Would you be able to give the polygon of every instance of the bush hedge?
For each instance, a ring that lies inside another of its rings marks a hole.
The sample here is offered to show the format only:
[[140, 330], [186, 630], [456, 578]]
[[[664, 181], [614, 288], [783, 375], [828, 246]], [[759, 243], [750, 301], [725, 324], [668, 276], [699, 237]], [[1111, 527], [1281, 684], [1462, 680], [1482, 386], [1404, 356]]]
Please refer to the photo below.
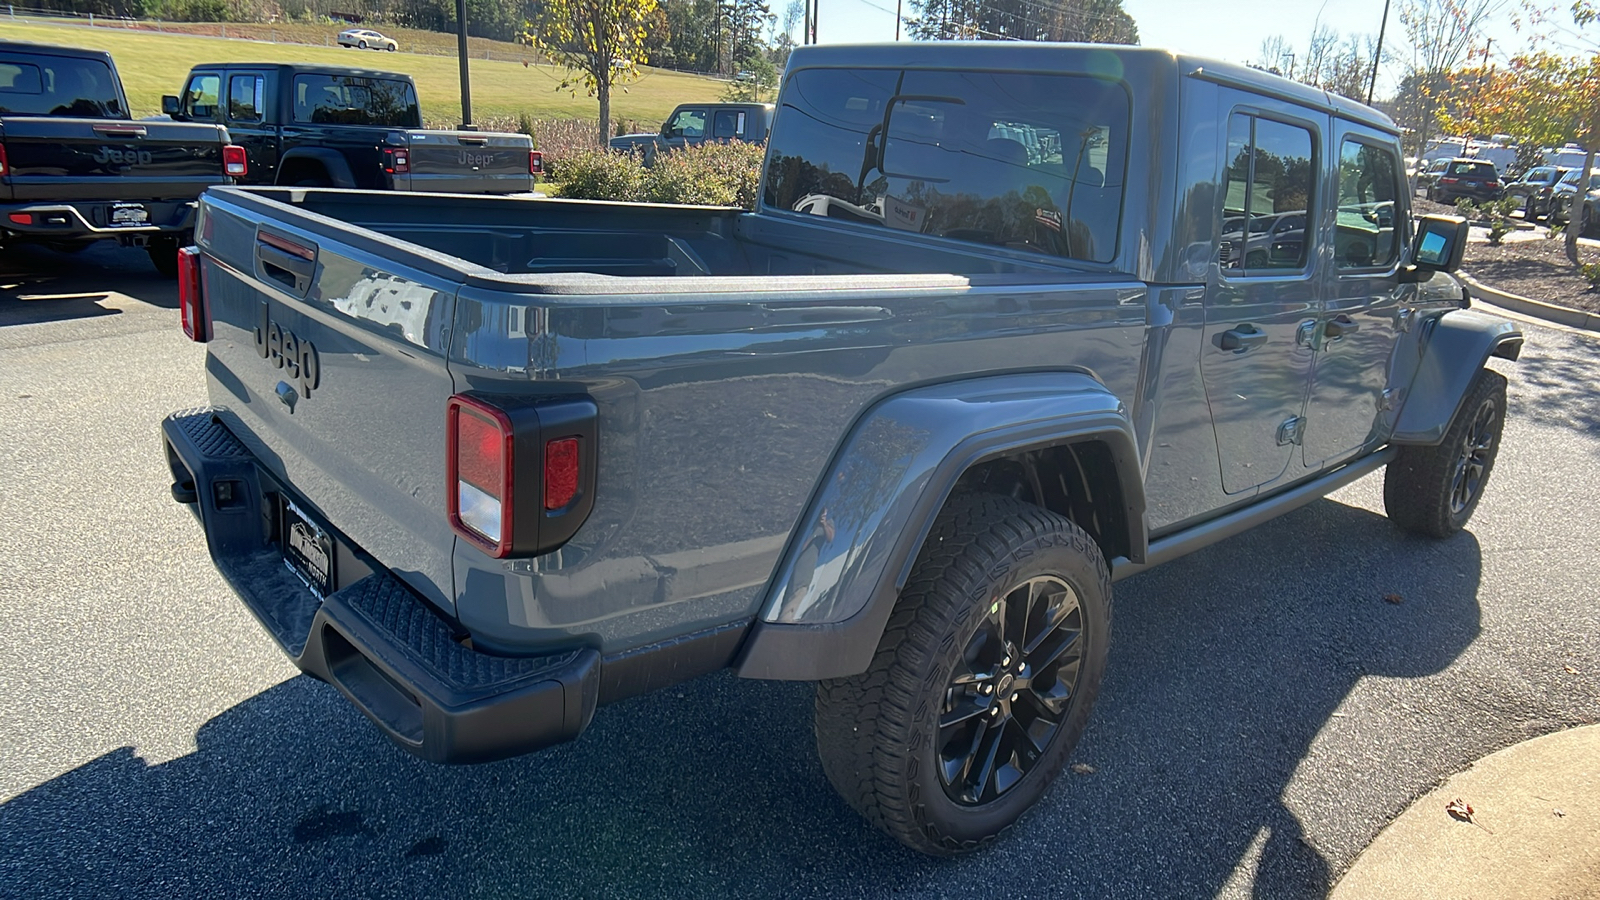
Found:
[[764, 149], [762, 145], [743, 143], [707, 144], [659, 154], [651, 168], [645, 169], [638, 157], [595, 148], [572, 148], [546, 158], [552, 180], [560, 185], [560, 195], [565, 198], [730, 206], [754, 209]]

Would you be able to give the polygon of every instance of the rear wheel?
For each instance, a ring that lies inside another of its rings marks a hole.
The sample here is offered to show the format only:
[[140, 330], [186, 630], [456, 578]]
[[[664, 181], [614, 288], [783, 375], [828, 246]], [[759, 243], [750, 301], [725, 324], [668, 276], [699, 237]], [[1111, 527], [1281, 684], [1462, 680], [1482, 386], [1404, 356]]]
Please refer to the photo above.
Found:
[[1405, 531], [1443, 538], [1460, 531], [1473, 514], [1491, 474], [1498, 451], [1506, 407], [1506, 379], [1498, 373], [1485, 368], [1478, 373], [1439, 446], [1402, 446], [1385, 470], [1384, 505], [1389, 518]]
[[999, 495], [973, 494], [953, 500], [934, 525], [867, 672], [819, 684], [816, 705], [816, 732], [822, 765], [833, 786], [865, 818], [904, 844], [931, 855], [952, 855], [977, 849], [995, 839], [1035, 803], [1061, 769], [1083, 731], [1104, 671], [1109, 635], [1110, 572], [1096, 543], [1074, 523], [1049, 511]]

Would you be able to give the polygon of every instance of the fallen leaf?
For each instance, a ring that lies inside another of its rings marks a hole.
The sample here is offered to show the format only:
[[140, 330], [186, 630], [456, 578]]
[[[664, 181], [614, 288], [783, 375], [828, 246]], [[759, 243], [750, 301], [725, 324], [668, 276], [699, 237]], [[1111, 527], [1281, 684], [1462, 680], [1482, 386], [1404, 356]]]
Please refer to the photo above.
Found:
[[1074, 774], [1083, 775], [1088, 775], [1095, 774], [1097, 770], [1094, 766], [1084, 763], [1076, 763], [1071, 766], [1071, 770]]
[[1564, 671], [1570, 674], [1574, 675], [1579, 674], [1578, 670], [1574, 667], [1570, 665], [1564, 665], [1563, 667]]
[[1459, 797], [1449, 802], [1446, 807], [1446, 812], [1453, 817], [1459, 820], [1470, 821], [1474, 811], [1472, 807]]
[[1553, 810], [1554, 815], [1559, 818], [1563, 818], [1567, 815], [1563, 810], [1558, 808]]
[[1384, 601], [1388, 603], [1397, 605], [1403, 603], [1403, 597], [1396, 593], [1388, 593], [1383, 596]]

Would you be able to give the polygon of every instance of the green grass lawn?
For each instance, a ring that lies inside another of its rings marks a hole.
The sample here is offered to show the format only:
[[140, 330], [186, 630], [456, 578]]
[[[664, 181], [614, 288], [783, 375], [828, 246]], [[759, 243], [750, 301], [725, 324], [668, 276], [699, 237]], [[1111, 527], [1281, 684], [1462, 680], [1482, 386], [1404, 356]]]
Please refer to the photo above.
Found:
[[[411, 74], [417, 85], [425, 121], [432, 125], [459, 121], [459, 74], [455, 57], [342, 49], [292, 44], [129, 31], [122, 29], [3, 21], [5, 38], [105, 50], [113, 55], [135, 116], [159, 114], [162, 94], [177, 94], [190, 67], [200, 63], [236, 61], [333, 63]], [[475, 59], [471, 63], [474, 120], [527, 115], [538, 118], [586, 118], [593, 121], [598, 113], [597, 102], [580, 91], [576, 98], [556, 90], [563, 73], [559, 68], [508, 61]], [[635, 119], [654, 127], [679, 103], [716, 100], [726, 85], [704, 77], [646, 68], [643, 78], [612, 98], [612, 118]]]

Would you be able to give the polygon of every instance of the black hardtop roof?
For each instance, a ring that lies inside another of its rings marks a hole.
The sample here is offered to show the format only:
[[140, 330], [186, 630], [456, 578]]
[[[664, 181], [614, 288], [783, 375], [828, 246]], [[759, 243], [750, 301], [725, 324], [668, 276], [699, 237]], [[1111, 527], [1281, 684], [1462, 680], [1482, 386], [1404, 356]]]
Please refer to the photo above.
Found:
[[412, 77], [408, 74], [365, 69], [354, 67], [326, 64], [266, 62], [218, 62], [197, 64], [190, 70], [243, 69], [271, 69], [286, 74], [317, 74], [412, 81]]
[[1139, 69], [1154, 79], [1164, 73], [1201, 78], [1334, 113], [1343, 118], [1396, 134], [1399, 130], [1387, 115], [1363, 104], [1259, 69], [1160, 49], [1123, 45], [1013, 41], [931, 41], [875, 44], [831, 44], [796, 47], [787, 65], [785, 75], [806, 67], [881, 68], [929, 68], [1060, 73], [1065, 72], [1093, 73], [1113, 77]]
[[108, 51], [16, 41], [0, 41], [0, 53], [13, 52], [100, 60], [110, 64], [113, 59]]

